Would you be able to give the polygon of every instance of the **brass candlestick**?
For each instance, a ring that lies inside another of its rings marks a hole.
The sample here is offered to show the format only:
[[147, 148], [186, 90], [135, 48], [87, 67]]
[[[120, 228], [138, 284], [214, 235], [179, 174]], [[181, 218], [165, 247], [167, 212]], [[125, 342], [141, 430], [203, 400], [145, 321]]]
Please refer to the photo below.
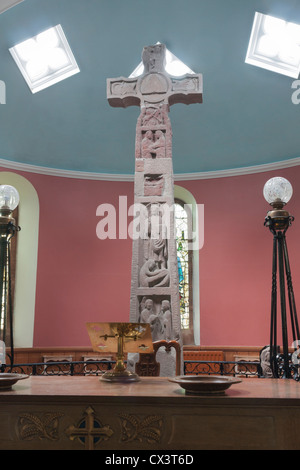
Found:
[[142, 323], [87, 323], [87, 327], [88, 331], [94, 351], [116, 353], [116, 363], [114, 369], [105, 372], [99, 380], [119, 382], [132, 382], [140, 380], [138, 374], [128, 370], [124, 362], [125, 353], [149, 352], [153, 352], [153, 346], [150, 325]]

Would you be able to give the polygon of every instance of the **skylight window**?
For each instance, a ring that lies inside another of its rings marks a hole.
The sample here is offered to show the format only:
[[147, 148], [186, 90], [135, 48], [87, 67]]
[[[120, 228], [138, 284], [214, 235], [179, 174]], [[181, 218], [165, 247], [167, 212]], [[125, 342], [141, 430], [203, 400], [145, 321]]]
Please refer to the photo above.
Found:
[[245, 62], [259, 67], [295, 78], [298, 78], [300, 70], [300, 25], [288, 22], [281, 19], [256, 12]]
[[19, 3], [20, 3], [24, 0], [1, 0], [0, 10], [0, 14], [12, 7], [13, 7]]
[[9, 49], [11, 54], [33, 94], [46, 88], [79, 72], [80, 71], [66, 38], [60, 25], [57, 25]]
[[[166, 50], [166, 64], [165, 69], [166, 71], [169, 75], [178, 77], [187, 74], [194, 74], [194, 72], [172, 53], [167, 49]], [[136, 68], [131, 74], [128, 78], [134, 78], [143, 74], [144, 66], [142, 62], [140, 62], [140, 63]]]

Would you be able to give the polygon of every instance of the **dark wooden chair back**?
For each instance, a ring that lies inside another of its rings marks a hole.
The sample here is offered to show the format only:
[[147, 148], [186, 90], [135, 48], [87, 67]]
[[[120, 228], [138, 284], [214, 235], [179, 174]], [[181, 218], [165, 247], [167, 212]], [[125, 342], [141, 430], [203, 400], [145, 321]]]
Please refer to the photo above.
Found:
[[139, 361], [135, 364], [135, 372], [140, 376], [160, 376], [160, 363], [156, 361], [156, 354], [160, 347], [165, 347], [166, 352], [170, 352], [173, 347], [176, 352], [176, 375], [180, 375], [181, 371], [181, 349], [180, 345], [177, 341], [173, 340], [169, 341], [163, 340], [153, 342], [154, 353], [140, 353], [139, 357]]

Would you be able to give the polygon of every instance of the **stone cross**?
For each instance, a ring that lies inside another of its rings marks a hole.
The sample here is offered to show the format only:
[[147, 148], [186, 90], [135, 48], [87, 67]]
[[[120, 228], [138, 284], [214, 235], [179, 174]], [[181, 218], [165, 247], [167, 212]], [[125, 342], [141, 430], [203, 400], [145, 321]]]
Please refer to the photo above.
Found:
[[172, 155], [172, 131], [168, 114], [170, 106], [177, 103], [189, 104], [202, 102], [202, 74], [188, 74], [178, 78], [170, 76], [165, 70], [165, 59], [166, 47], [162, 44], [152, 46], [144, 47], [142, 57], [144, 68], [143, 74], [136, 78], [127, 78], [121, 77], [107, 80], [107, 96], [109, 104], [114, 107], [140, 106], [141, 110], [136, 128], [135, 165], [135, 205], [139, 219], [140, 236], [135, 236], [133, 242], [130, 311], [130, 322], [150, 322], [153, 341], [164, 339], [181, 341], [181, 329], [177, 253], [174, 226], [174, 185]]

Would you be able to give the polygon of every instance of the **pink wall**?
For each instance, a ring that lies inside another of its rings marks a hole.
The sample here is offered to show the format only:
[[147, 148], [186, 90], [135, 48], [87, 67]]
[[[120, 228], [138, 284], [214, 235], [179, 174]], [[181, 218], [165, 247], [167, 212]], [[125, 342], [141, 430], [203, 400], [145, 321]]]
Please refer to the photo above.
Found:
[[129, 240], [99, 240], [96, 234], [96, 226], [100, 218], [96, 216], [96, 208], [103, 203], [109, 203], [118, 208], [118, 196], [129, 193], [129, 201], [132, 185], [124, 183], [116, 183], [35, 176], [33, 183], [40, 197], [40, 227], [38, 260], [36, 314], [34, 341], [34, 346], [84, 346], [90, 344], [85, 327], [86, 321], [128, 321], [129, 315], [130, 270], [131, 258], [131, 244]]
[[[103, 203], [109, 203], [118, 208], [119, 195], [128, 196], [128, 207], [133, 203], [133, 183], [127, 183], [84, 180], [17, 172], [28, 179], [33, 185], [38, 193], [40, 205], [40, 219], [34, 342], [35, 347], [60, 346], [86, 346], [90, 344], [85, 328], [86, 321], [128, 321], [131, 271], [131, 240], [98, 240], [95, 228], [100, 218], [96, 216], [96, 208]], [[265, 182], [268, 178], [278, 175], [286, 177], [293, 185], [294, 195], [287, 208], [295, 217], [295, 221], [287, 236], [296, 300], [298, 295], [300, 303], [300, 256], [298, 245], [300, 230], [300, 193], [298, 189], [300, 178], [300, 166], [280, 171], [225, 178], [177, 182], [193, 194], [198, 204], [205, 204], [204, 245], [200, 252], [200, 321], [201, 345], [231, 346], [263, 346], [269, 342], [270, 304], [272, 252], [272, 234], [262, 225], [269, 206], [263, 198], [262, 191]]]
[[218, 345], [263, 346], [269, 343], [272, 257], [273, 237], [269, 230], [263, 225], [266, 214], [270, 207], [264, 199], [262, 193], [265, 182], [272, 177], [281, 175], [290, 181], [294, 189], [293, 197], [287, 207], [290, 213], [295, 216], [295, 222], [287, 233], [287, 240], [295, 294], [297, 303], [297, 293], [300, 303], [300, 254], [299, 250], [300, 222], [300, 166], [280, 171], [225, 178], [197, 181], [181, 184], [193, 193], [198, 203], [203, 203], [205, 207], [204, 245], [200, 253], [200, 337], [201, 345]]

